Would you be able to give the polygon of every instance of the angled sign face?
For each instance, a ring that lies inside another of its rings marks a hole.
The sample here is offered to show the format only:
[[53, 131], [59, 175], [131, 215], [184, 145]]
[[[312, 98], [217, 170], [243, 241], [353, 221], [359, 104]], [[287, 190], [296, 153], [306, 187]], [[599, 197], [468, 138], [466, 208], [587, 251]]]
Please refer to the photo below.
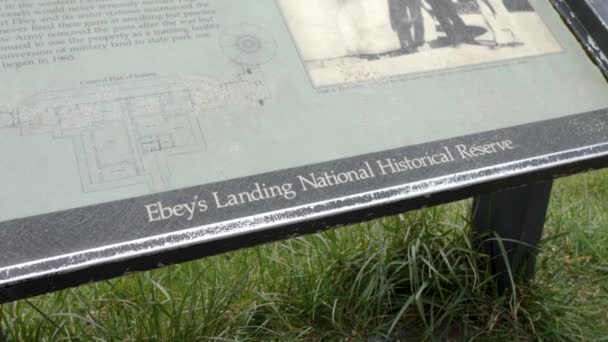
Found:
[[608, 84], [549, 2], [542, 0], [393, 1], [283, 0], [199, 0], [165, 5], [145, 1], [74, 4], [25, 0], [18, 6], [0, 3], [0, 289], [0, 302], [266, 242], [411, 208], [453, 200], [484, 191], [606, 165], [608, 157]]

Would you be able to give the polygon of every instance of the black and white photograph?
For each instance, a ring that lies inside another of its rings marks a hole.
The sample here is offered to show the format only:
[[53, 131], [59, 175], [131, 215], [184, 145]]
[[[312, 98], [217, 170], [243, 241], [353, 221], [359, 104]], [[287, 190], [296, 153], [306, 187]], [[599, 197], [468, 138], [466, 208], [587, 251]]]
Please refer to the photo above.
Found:
[[561, 48], [534, 8], [530, 0], [302, 0], [277, 0], [315, 87], [321, 87], [368, 81], [403, 75], [481, 64], [560, 52]]

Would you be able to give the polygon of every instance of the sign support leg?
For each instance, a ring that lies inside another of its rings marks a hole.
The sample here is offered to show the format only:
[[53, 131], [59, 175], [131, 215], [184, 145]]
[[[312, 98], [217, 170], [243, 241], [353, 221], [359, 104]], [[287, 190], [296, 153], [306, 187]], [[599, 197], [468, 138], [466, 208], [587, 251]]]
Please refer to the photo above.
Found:
[[478, 196], [473, 201], [473, 221], [474, 239], [483, 252], [489, 255], [491, 264], [491, 272], [495, 275], [499, 292], [512, 288], [513, 281], [529, 281], [534, 275], [539, 242], [541, 238], [547, 212], [553, 181], [549, 180], [538, 183], [530, 184], [521, 187]]

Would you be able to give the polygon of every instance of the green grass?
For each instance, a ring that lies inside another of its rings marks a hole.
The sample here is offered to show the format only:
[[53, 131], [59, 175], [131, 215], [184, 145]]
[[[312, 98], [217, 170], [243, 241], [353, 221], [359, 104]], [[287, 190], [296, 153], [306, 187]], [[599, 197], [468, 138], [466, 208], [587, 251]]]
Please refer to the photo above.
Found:
[[0, 306], [0, 325], [8, 341], [273, 341], [310, 340], [314, 341], [453, 340], [509, 341], [513, 340], [584, 341], [608, 340], [608, 171], [601, 171], [560, 180], [555, 187], [538, 265], [537, 278], [528, 286], [520, 286], [514, 293], [498, 296], [484, 267], [486, 259], [472, 248], [469, 241], [468, 201], [423, 210], [301, 238], [234, 252], [193, 262], [64, 291]]

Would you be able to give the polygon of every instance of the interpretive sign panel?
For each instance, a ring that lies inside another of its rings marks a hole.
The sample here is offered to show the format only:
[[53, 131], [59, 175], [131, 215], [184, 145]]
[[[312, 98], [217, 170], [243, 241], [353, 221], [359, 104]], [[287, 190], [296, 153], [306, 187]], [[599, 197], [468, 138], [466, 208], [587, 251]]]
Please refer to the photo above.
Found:
[[93, 1], [9, 0], [0, 2], [0, 284], [0, 302], [55, 289], [313, 231], [398, 210], [462, 198], [476, 191], [606, 165], [608, 157], [608, 84], [550, 3], [544, 0], [379, 1], [359, 0], [285, 0]]

